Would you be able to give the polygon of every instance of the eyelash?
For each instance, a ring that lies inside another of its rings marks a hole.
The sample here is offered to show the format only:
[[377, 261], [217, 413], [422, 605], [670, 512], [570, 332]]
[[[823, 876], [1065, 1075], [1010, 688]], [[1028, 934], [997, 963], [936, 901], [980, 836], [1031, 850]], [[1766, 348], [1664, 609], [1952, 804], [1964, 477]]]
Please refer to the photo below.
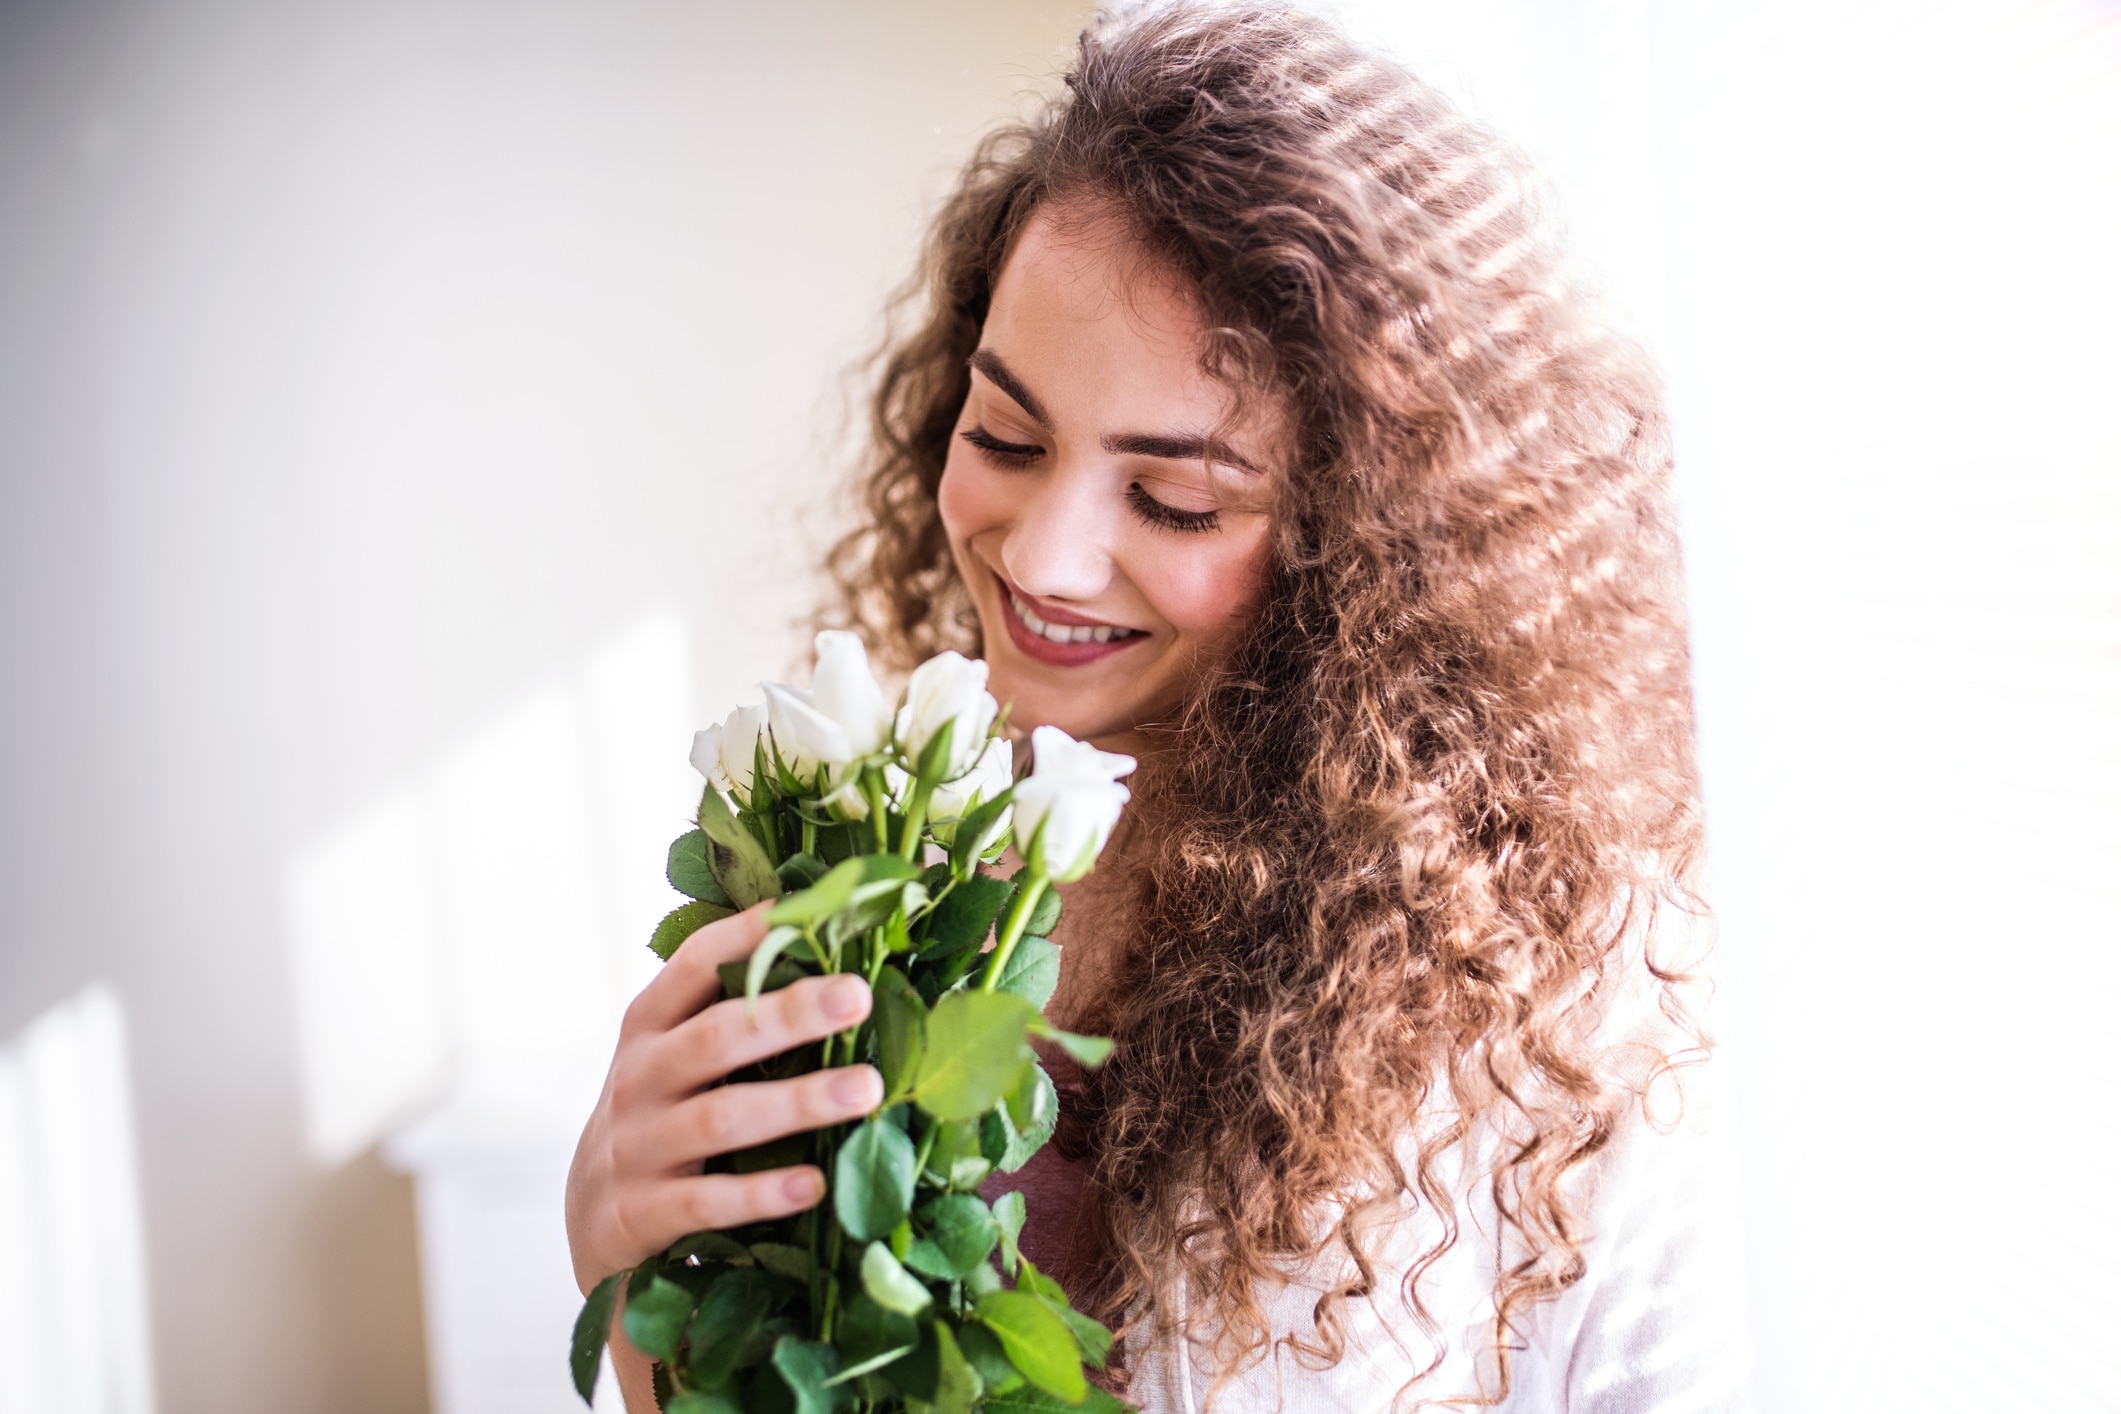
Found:
[[[1145, 522], [1183, 533], [1203, 533], [1219, 528], [1219, 514], [1213, 510], [1201, 512], [1185, 511], [1156, 500], [1137, 483], [1131, 483], [1125, 492], [1130, 505]], [[1015, 469], [1027, 467], [1043, 453], [1037, 446], [1008, 443], [995, 437], [982, 426], [974, 426], [959, 433], [963, 440], [980, 451], [989, 461], [999, 466]]]
[[1199, 533], [1216, 530], [1219, 525], [1218, 512], [1211, 510], [1202, 512], [1186, 511], [1168, 505], [1153, 498], [1137, 483], [1130, 483], [1125, 495], [1139, 516], [1147, 522], [1184, 533]]
[[959, 433], [966, 442], [978, 449], [991, 461], [1000, 466], [1015, 468], [1027, 466], [1043, 452], [1038, 446], [1006, 443], [995, 437], [982, 426], [975, 426]]

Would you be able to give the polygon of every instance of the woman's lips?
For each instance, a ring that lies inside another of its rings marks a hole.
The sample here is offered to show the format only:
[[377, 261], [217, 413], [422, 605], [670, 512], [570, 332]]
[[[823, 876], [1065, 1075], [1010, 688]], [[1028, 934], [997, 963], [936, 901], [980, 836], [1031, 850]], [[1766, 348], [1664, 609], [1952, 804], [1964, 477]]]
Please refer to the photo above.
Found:
[[[1080, 666], [1107, 658], [1149, 638], [1143, 631], [1092, 622], [1057, 623], [1058, 615], [1049, 618], [1022, 599], [997, 575], [994, 579], [1007, 631], [1017, 650], [1039, 662], [1062, 667]], [[1068, 632], [1070, 641], [1059, 642], [1048, 633]]]

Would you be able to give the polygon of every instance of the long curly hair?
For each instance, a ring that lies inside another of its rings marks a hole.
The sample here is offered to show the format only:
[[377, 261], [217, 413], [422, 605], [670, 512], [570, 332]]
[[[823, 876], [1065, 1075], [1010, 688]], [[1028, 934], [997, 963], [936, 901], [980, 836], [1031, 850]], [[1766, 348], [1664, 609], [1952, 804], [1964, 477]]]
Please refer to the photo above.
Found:
[[[1482, 1123], [1501, 1145], [1488, 1186], [1505, 1234], [1494, 1327], [1504, 1391], [1512, 1322], [1580, 1276], [1588, 1234], [1573, 1182], [1641, 1093], [1608, 1065], [1604, 1031], [1629, 973], [1681, 1021], [1671, 972], [1630, 941], [1662, 899], [1682, 899], [1699, 833], [1687, 665], [1661, 388], [1640, 354], [1602, 328], [1562, 276], [1519, 161], [1430, 88], [1308, 14], [1274, 5], [1173, 3], [1102, 18], [1085, 32], [1065, 92], [1038, 117], [987, 138], [934, 223], [917, 287], [918, 321], [883, 354], [862, 522], [832, 556], [844, 614], [901, 667], [947, 646], [978, 652], [979, 627], [945, 541], [936, 494], [996, 278], [1018, 231], [1046, 203], [1087, 200], [1115, 214], [1194, 291], [1208, 329], [1207, 370], [1286, 409], [1294, 432], [1279, 487], [1267, 593], [1241, 640], [1151, 741], [1184, 742], [1150, 773], [1123, 971], [1097, 1021], [1120, 1041], [1086, 1108], [1099, 1231], [1115, 1256], [1104, 1311], [1156, 1312], [1174, 1274], [1207, 1299], [1228, 1353], [1263, 1358], [1280, 1339], [1325, 1362], [1344, 1353], [1336, 1307], [1378, 1279], [1356, 1209], [1383, 1199], [1431, 1206], [1443, 1235], [1402, 1280], [1409, 1309], [1432, 1331], [1417, 1283], [1458, 1232], [1444, 1157]], [[1332, 1247], [1349, 1270], [1302, 1339], [1269, 1331], [1260, 1285]]]

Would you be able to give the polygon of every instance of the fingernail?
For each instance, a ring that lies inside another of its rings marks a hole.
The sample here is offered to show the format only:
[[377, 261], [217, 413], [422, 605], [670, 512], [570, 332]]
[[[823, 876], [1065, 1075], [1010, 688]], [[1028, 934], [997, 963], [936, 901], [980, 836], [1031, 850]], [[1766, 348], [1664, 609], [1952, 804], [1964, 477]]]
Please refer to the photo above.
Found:
[[834, 1103], [849, 1109], [868, 1109], [877, 1102], [880, 1078], [873, 1068], [865, 1066], [847, 1068], [832, 1076], [828, 1084], [828, 1091]]
[[833, 980], [823, 991], [820, 1002], [821, 1008], [828, 1017], [840, 1021], [851, 1021], [864, 1014], [868, 1006], [868, 989], [858, 977], [842, 976]]
[[816, 1171], [807, 1169], [788, 1174], [783, 1181], [784, 1194], [789, 1202], [806, 1206], [816, 1202], [822, 1195], [822, 1175]]

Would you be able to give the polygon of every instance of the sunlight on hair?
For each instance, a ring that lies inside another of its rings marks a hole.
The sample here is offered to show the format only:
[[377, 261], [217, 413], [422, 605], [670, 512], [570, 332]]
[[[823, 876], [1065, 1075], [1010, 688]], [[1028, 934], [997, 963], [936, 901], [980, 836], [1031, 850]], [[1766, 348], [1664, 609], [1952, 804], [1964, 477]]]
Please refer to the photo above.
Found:
[[2121, 755], [2114, 723], [2121, 627], [2121, 436], [2112, 427], [2121, 285], [2121, 15], [2101, 4], [1883, 0], [1677, 6], [1634, 0], [1502, 0], [1482, 5], [1377, 2], [1348, 14], [1523, 145], [1551, 179], [1583, 266], [1657, 352], [1672, 382], [1710, 855], [1744, 1118], [1750, 1256], [1763, 1407], [1776, 1411], [2094, 1410], [2121, 1407], [2120, 1240], [2092, 1206], [2121, 1183], [2110, 1112], [2121, 1077], [2106, 1037], [2121, 964], [2113, 922], [2121, 899]]
[[0, 1052], [0, 1414], [150, 1414], [154, 1406], [146, 1298], [146, 1273], [123, 1014], [115, 993], [97, 984], [43, 1015]]

